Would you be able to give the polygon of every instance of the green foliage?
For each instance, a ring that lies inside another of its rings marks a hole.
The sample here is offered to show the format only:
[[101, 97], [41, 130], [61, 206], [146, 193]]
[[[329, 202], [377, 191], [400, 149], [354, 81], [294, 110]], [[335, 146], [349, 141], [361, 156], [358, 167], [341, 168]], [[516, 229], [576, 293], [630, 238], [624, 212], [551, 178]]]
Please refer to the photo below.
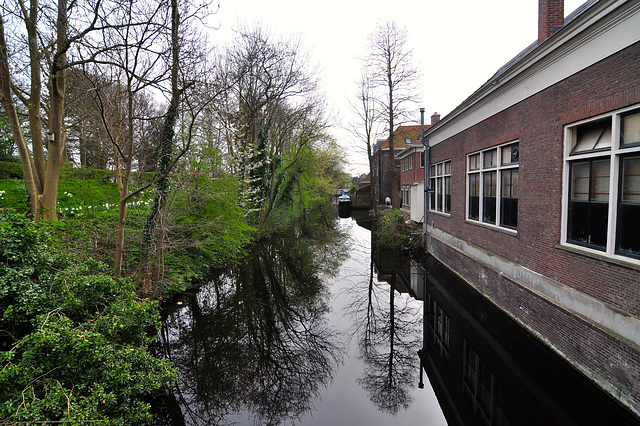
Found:
[[406, 215], [400, 209], [391, 209], [386, 211], [380, 220], [376, 235], [379, 246], [386, 248], [397, 249], [408, 248], [410, 243], [410, 234], [414, 231], [414, 227], [409, 222]]
[[212, 177], [200, 171], [193, 172], [176, 186], [174, 200], [170, 210], [169, 222], [173, 224], [169, 234], [174, 243], [170, 250], [166, 250], [164, 261], [169, 275], [166, 279], [165, 286], [176, 287], [175, 279], [183, 282], [189, 278], [200, 278], [211, 269], [223, 266], [244, 256], [246, 247], [251, 241], [255, 229], [248, 225], [238, 199], [239, 184], [235, 178], [227, 177]]
[[23, 179], [23, 175], [22, 166], [18, 159], [15, 159], [15, 161], [0, 161], [0, 179]]
[[[0, 162], [19, 162], [19, 158], [17, 158], [17, 151], [15, 148], [14, 136], [10, 125], [9, 120], [4, 108], [0, 108]], [[0, 172], [0, 178], [7, 178], [2, 176]], [[4, 167], [0, 167], [1, 170]]]
[[12, 422], [64, 422], [107, 421], [114, 424], [130, 424], [150, 421], [149, 407], [143, 399], [161, 389], [162, 384], [175, 378], [168, 364], [151, 356], [146, 347], [159, 328], [160, 322], [156, 302], [137, 300], [132, 283], [111, 278], [105, 265], [54, 250], [52, 235], [57, 229], [46, 223], [36, 223], [16, 214], [0, 215], [0, 329], [5, 331], [0, 361], [0, 419]]
[[5, 207], [28, 209], [28, 206], [26, 202], [27, 198], [27, 194], [25, 184], [23, 180], [6, 179], [4, 180], [0, 180], [0, 208]]

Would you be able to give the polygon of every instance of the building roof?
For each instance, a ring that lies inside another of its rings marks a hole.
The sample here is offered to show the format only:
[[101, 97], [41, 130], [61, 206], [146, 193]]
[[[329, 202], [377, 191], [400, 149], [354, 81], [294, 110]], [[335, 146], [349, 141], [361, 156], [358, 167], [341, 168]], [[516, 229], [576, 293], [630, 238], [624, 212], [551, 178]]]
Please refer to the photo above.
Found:
[[[539, 44], [537, 38], [536, 40], [520, 52], [514, 57], [496, 71], [497, 72], [469, 97], [473, 97], [477, 92], [499, 80], [502, 75], [536, 48]], [[566, 17], [564, 24], [558, 31], [559, 31], [587, 9], [599, 0], [588, 0]]]
[[[517, 68], [518, 64], [524, 61], [535, 51], [546, 43], [540, 43], [537, 39], [529, 45], [501, 67], [483, 84], [441, 120], [430, 129], [432, 131], [437, 131], [440, 127], [447, 126], [449, 122], [470, 106], [477, 98], [484, 96], [483, 93], [491, 89], [491, 87], [501, 84], [504, 77], [513, 69]], [[557, 30], [556, 33], [561, 32], [570, 23], [583, 14], [588, 9], [600, 0], [588, 0], [571, 13], [565, 17], [564, 25]]]
[[[394, 141], [394, 150], [402, 150], [409, 146], [421, 146], [422, 144], [420, 140], [421, 130], [421, 125], [400, 125], [393, 131]], [[380, 149], [389, 149], [389, 138], [386, 138], [380, 147]], [[424, 129], [425, 131], [432, 126], [425, 124]], [[406, 143], [408, 139], [411, 143]]]

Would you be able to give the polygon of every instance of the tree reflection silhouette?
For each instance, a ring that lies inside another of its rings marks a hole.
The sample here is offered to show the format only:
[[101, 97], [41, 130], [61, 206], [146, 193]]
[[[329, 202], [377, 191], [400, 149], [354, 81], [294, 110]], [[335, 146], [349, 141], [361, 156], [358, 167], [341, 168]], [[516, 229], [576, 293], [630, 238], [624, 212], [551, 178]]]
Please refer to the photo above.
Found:
[[314, 401], [331, 380], [344, 351], [336, 332], [325, 324], [325, 314], [328, 309], [328, 291], [320, 276], [331, 271], [344, 260], [346, 235], [335, 229], [324, 229], [320, 238], [312, 228], [291, 235], [274, 238], [269, 243], [256, 248], [251, 261], [216, 276], [181, 306], [166, 314], [160, 342], [164, 356], [174, 362], [179, 371], [180, 381], [171, 391], [180, 409], [177, 420], [172, 418], [167, 407], [160, 407], [158, 411], [164, 417], [161, 421], [172, 423], [183, 421], [187, 424], [231, 424], [230, 416], [248, 414], [256, 424], [275, 425], [290, 419], [298, 419], [312, 409]]
[[347, 291], [351, 301], [346, 308], [353, 320], [352, 338], [357, 338], [359, 355], [365, 365], [363, 375], [357, 382], [367, 392], [371, 401], [381, 411], [393, 414], [408, 409], [412, 402], [409, 390], [416, 383], [418, 358], [416, 354], [422, 345], [421, 337], [422, 319], [420, 303], [406, 294], [401, 278], [401, 269], [406, 263], [407, 259], [394, 252], [379, 251], [377, 247], [373, 245], [368, 277]]

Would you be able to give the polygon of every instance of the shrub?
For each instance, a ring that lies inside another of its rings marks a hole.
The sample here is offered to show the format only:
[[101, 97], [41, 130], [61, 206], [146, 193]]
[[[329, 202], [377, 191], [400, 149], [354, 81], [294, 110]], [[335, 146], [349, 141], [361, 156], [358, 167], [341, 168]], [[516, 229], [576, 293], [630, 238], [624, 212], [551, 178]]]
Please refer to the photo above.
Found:
[[406, 215], [400, 209], [391, 209], [386, 211], [382, 218], [380, 220], [376, 235], [379, 245], [383, 247], [396, 249], [407, 248], [410, 242], [410, 235], [413, 230], [413, 228], [408, 222]]
[[146, 347], [159, 329], [160, 320], [156, 302], [137, 299], [132, 284], [124, 280], [116, 280], [109, 276], [106, 266], [89, 258], [80, 259], [72, 254], [56, 252], [47, 223], [35, 223], [16, 214], [0, 215], [0, 326], [11, 338], [4, 341], [4, 350], [0, 352], [0, 419], [12, 422], [82, 422], [100, 420], [115, 424], [130, 424], [150, 421], [149, 407], [143, 399], [162, 388], [163, 383], [176, 378], [168, 364], [151, 356]]

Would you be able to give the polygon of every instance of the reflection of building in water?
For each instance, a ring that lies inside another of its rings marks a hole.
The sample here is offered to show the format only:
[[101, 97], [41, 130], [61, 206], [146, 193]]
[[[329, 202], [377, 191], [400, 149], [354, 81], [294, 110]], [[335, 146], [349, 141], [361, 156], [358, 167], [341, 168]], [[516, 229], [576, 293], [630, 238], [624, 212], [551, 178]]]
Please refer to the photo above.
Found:
[[436, 260], [429, 258], [424, 311], [424, 348], [420, 351], [421, 359], [449, 425], [565, 425], [606, 424], [625, 425], [637, 424], [637, 417], [576, 370], [467, 284]]

